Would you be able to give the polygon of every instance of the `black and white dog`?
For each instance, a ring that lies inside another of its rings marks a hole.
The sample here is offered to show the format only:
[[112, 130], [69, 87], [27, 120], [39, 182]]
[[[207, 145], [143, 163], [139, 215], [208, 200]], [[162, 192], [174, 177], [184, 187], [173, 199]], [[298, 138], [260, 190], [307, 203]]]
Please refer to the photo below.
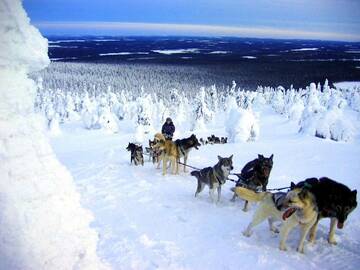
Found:
[[184, 172], [186, 172], [186, 167], [188, 156], [190, 151], [191, 151], [194, 147], [197, 151], [201, 145], [198, 140], [196, 136], [197, 135], [192, 134], [190, 137], [182, 139], [179, 139], [175, 140], [175, 144], [176, 144], [178, 150], [179, 160], [180, 162], [180, 158], [183, 157], [184, 161]]
[[142, 164], [140, 165], [144, 165], [143, 150], [142, 146], [134, 143], [129, 143], [126, 149], [131, 152], [131, 157], [130, 162], [132, 165], [133, 161], [136, 166]]
[[209, 186], [209, 191], [211, 199], [213, 202], [215, 201], [214, 194], [216, 188], [218, 195], [217, 199], [217, 203], [220, 199], [221, 195], [221, 187], [226, 181], [229, 175], [231, 170], [233, 170], [233, 160], [232, 162], [233, 155], [229, 156], [231, 157], [225, 158], [218, 156], [218, 162], [215, 166], [211, 167], [207, 167], [200, 170], [192, 171], [191, 175], [196, 177], [198, 182], [197, 184], [197, 188], [195, 193], [195, 197], [203, 190], [206, 185]]

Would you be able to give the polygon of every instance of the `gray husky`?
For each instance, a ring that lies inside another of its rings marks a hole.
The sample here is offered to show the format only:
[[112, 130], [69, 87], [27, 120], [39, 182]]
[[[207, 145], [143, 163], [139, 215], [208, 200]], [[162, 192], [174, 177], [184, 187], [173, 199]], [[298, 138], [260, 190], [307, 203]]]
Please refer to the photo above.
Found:
[[211, 167], [207, 167], [200, 170], [192, 171], [191, 175], [196, 177], [198, 182], [197, 185], [197, 189], [195, 193], [195, 197], [204, 189], [205, 185], [209, 185], [209, 191], [210, 197], [213, 202], [215, 201], [214, 196], [215, 189], [217, 189], [218, 194], [217, 203], [220, 199], [221, 195], [221, 187], [226, 181], [229, 175], [231, 170], [233, 170], [232, 160], [233, 156], [233, 155], [227, 158], [223, 158], [220, 156], [218, 156], [218, 162], [215, 166]]

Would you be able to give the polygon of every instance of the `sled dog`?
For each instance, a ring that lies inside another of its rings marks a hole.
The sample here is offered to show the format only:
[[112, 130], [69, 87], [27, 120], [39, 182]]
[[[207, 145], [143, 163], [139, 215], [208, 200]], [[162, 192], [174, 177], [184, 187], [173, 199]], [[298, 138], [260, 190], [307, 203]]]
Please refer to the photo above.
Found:
[[318, 215], [316, 201], [314, 195], [306, 189], [296, 188], [286, 193], [280, 192], [278, 193], [262, 192], [257, 193], [251, 190], [241, 187], [235, 187], [234, 190], [240, 197], [248, 201], [260, 201], [260, 203], [254, 214], [253, 218], [251, 222], [243, 233], [246, 236], [250, 236], [252, 232], [252, 228], [264, 221], [266, 219], [268, 219], [270, 230], [274, 232], [279, 232], [273, 223], [276, 220], [284, 220], [283, 224], [280, 230], [280, 250], [286, 250], [286, 242], [288, 235], [293, 228], [299, 225], [301, 230], [301, 236], [297, 250], [302, 253], [304, 252], [304, 245], [305, 239], [310, 229], [315, 223]]
[[163, 175], [165, 175], [167, 170], [167, 162], [170, 161], [173, 174], [178, 174], [178, 163], [181, 157], [185, 158], [184, 159], [184, 171], [186, 171], [186, 164], [188, 157], [188, 155], [192, 148], [198, 149], [200, 145], [195, 135], [193, 133], [189, 138], [179, 139], [175, 141], [167, 140], [160, 140], [154, 147], [158, 148], [162, 153], [160, 158], [163, 162]]
[[[246, 164], [241, 171], [241, 173], [237, 175], [239, 179], [236, 184], [236, 186], [243, 186], [253, 190], [259, 190], [266, 191], [267, 186], [269, 177], [273, 166], [273, 153], [268, 159], [259, 153], [257, 158], [251, 161]], [[246, 211], [248, 210], [248, 201], [245, 201], [243, 210]], [[232, 201], [235, 201], [236, 197], [236, 193], [235, 192]]]
[[328, 236], [328, 242], [331, 244], [336, 244], [335, 235], [336, 225], [338, 229], [342, 229], [348, 216], [357, 206], [357, 190], [351, 190], [346, 186], [331, 179], [326, 177], [319, 178], [321, 179], [313, 178], [309, 178], [296, 184], [291, 183], [291, 189], [302, 187], [308, 190], [314, 194], [318, 207], [319, 214], [316, 222], [310, 231], [310, 235], [309, 239], [311, 243], [315, 241], [318, 222], [322, 218], [330, 218], [330, 230]]
[[197, 188], [195, 193], [195, 197], [203, 190], [206, 185], [209, 186], [209, 191], [210, 197], [213, 202], [215, 201], [214, 194], [215, 189], [217, 189], [217, 202], [219, 202], [221, 195], [221, 187], [226, 181], [229, 175], [231, 170], [233, 170], [233, 163], [232, 161], [233, 155], [229, 156], [231, 157], [225, 158], [218, 156], [218, 162], [215, 166], [211, 167], [207, 167], [200, 170], [191, 171], [191, 175], [197, 177]]
[[159, 162], [160, 153], [161, 154], [159, 150], [154, 147], [156, 145], [157, 141], [155, 139], [153, 140], [149, 140], [149, 147], [147, 147], [145, 148], [147, 153], [149, 156], [149, 161], [153, 160], [152, 161], [153, 165], [154, 164]]
[[154, 137], [153, 141], [150, 141], [149, 139], [149, 145], [151, 143], [150, 148], [151, 146], [152, 150], [153, 156], [152, 154], [153, 159], [153, 163], [157, 163], [157, 167], [159, 170], [161, 159], [161, 151], [158, 146], [157, 144], [161, 141], [165, 141], [165, 138], [163, 134], [161, 133], [156, 133], [154, 136]]
[[131, 152], [130, 164], [134, 163], [136, 166], [142, 164], [140, 165], [144, 165], [143, 150], [142, 146], [134, 143], [129, 143], [126, 149]]
[[186, 167], [188, 156], [190, 151], [194, 148], [197, 150], [200, 149], [197, 147], [201, 146], [196, 136], [197, 135], [192, 134], [190, 137], [183, 139], [179, 139], [175, 141], [176, 146], [177, 145], [180, 157], [181, 158], [182, 156], [184, 160], [183, 164], [184, 162], [183, 168], [184, 166], [184, 172], [186, 172]]
[[167, 170], [167, 164], [169, 160], [173, 175], [178, 173], [178, 165], [177, 161], [179, 160], [180, 156], [178, 149], [176, 145], [173, 141], [169, 140], [161, 140], [153, 147], [155, 147], [161, 151], [161, 153], [158, 164], [158, 168], [159, 168], [161, 160], [163, 161], [163, 175], [165, 175]]

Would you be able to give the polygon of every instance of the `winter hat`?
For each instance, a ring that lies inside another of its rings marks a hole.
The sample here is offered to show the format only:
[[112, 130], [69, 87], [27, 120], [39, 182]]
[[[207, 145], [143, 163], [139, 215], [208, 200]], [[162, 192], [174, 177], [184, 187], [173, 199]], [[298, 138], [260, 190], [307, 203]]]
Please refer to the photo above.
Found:
[[172, 120], [169, 116], [167, 119], [166, 117], [166, 122], [172, 122]]

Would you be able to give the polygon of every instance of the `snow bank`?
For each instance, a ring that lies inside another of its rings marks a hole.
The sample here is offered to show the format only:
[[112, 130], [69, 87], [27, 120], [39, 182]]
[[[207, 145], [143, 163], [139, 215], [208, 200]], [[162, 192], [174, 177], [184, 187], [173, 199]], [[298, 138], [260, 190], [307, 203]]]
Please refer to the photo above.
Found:
[[229, 142], [235, 143], [242, 142], [253, 141], [257, 139], [259, 135], [259, 127], [257, 119], [251, 110], [247, 110], [240, 108], [232, 108], [229, 113], [228, 118], [226, 122], [226, 131], [228, 136]]
[[342, 81], [344, 82], [340, 82], [334, 83], [334, 86], [339, 89], [343, 89], [356, 88], [360, 88], [360, 81]]
[[91, 213], [80, 206], [80, 199], [71, 176], [68, 172], [57, 160], [44, 134], [43, 118], [35, 114], [33, 109], [36, 87], [35, 82], [28, 78], [28, 73], [42, 69], [49, 63], [47, 52], [47, 42], [34, 27], [29, 24], [29, 20], [19, 0], [1, 0], [0, 5], [0, 83], [0, 205], [0, 269], [104, 269], [105, 265], [101, 262], [96, 253], [96, 248], [98, 237], [96, 232], [89, 227], [92, 217]]

